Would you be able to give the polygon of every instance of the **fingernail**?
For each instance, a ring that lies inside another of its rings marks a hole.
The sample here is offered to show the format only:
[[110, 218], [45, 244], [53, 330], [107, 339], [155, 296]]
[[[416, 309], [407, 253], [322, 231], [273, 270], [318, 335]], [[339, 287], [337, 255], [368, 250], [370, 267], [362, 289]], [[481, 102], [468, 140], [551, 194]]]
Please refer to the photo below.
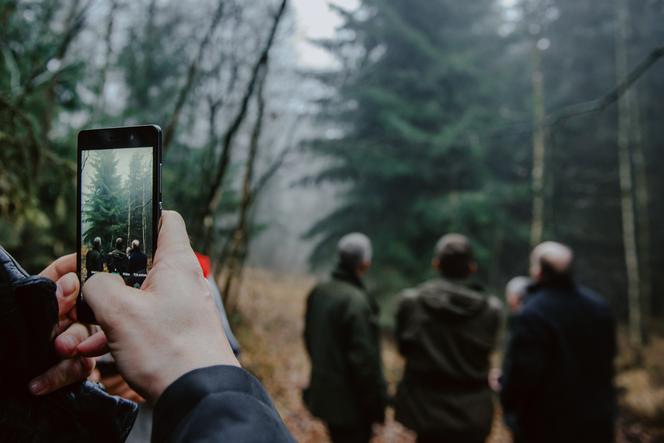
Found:
[[38, 380], [33, 380], [35, 381], [30, 382], [29, 388], [33, 395], [39, 395], [44, 392], [46, 387], [44, 383]]

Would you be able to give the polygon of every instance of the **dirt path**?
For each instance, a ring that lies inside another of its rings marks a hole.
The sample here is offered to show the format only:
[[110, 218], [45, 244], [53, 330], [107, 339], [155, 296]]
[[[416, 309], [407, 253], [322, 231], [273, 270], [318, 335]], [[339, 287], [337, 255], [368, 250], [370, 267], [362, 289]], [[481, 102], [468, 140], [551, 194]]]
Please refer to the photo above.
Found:
[[[309, 364], [302, 340], [305, 299], [308, 292], [315, 283], [313, 279], [305, 277], [277, 275], [262, 270], [246, 270], [242, 291], [238, 298], [238, 307], [242, 320], [236, 331], [243, 348], [242, 363], [264, 383], [286, 423], [297, 440], [303, 443], [328, 441], [324, 426], [307, 412], [301, 399], [301, 392], [308, 382]], [[391, 409], [387, 412], [387, 422], [374, 439], [374, 443], [414, 442], [414, 437], [396, 422]], [[386, 375], [392, 390], [401, 376], [403, 362], [389, 341], [384, 341], [383, 352]], [[502, 424], [498, 413], [489, 443], [506, 443], [512, 441]]]

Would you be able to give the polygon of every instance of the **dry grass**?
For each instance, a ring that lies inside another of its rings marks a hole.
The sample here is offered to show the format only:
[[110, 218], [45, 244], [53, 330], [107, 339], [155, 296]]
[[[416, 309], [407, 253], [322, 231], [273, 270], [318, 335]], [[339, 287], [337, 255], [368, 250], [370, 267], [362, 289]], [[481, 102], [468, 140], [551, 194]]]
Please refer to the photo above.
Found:
[[[328, 441], [324, 425], [309, 414], [301, 400], [301, 392], [308, 382], [309, 364], [302, 337], [306, 295], [316, 282], [312, 278], [292, 275], [278, 275], [262, 270], [248, 269], [238, 298], [237, 335], [243, 347], [242, 364], [259, 378], [267, 388], [285, 422], [297, 440], [303, 443]], [[392, 410], [388, 410], [386, 424], [378, 430], [374, 443], [402, 443], [414, 442], [414, 435], [394, 421]], [[403, 362], [390, 340], [384, 340], [383, 355], [387, 380], [393, 393], [402, 372]], [[494, 431], [489, 441], [493, 443], [506, 443], [511, 441], [509, 434], [503, 426], [498, 412], [494, 425]]]
[[[302, 402], [301, 393], [308, 381], [309, 365], [302, 337], [306, 295], [316, 282], [311, 277], [277, 274], [262, 270], [247, 269], [241, 292], [237, 298], [238, 315], [234, 317], [236, 331], [243, 348], [242, 363], [264, 383], [287, 425], [297, 440], [303, 443], [328, 441], [324, 426], [309, 414]], [[654, 338], [646, 349], [643, 366], [635, 368], [633, 355], [624, 341], [624, 334], [620, 333], [620, 356], [616, 365], [620, 372], [616, 379], [620, 394], [620, 411], [617, 441], [621, 443], [664, 443], [664, 338]], [[386, 338], [383, 342], [383, 356], [386, 375], [392, 394], [402, 373], [403, 363], [392, 342]], [[374, 443], [414, 442], [414, 436], [394, 421], [392, 410], [388, 410], [386, 424], [378, 430]], [[510, 443], [511, 439], [509, 432], [502, 423], [501, 412], [498, 406], [492, 433], [487, 443]], [[494, 356], [494, 364], [500, 359]]]

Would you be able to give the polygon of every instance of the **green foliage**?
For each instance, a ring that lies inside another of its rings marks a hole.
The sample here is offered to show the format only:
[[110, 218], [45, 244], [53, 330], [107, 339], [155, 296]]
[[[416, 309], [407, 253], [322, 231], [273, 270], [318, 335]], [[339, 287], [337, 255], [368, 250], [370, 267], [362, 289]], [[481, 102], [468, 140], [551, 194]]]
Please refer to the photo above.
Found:
[[121, 181], [117, 169], [117, 160], [113, 149], [103, 151], [92, 151], [88, 156], [84, 155], [82, 161], [87, 163], [85, 167], [92, 169], [92, 189], [88, 195], [84, 189], [83, 197], [82, 216], [84, 229], [82, 233], [85, 242], [91, 244], [94, 237], [101, 237], [103, 248], [112, 249], [114, 240], [126, 231], [126, 220], [123, 213], [126, 209], [121, 198]]
[[[527, 220], [513, 220], [508, 205], [524, 205], [524, 183], [496, 182], [497, 173], [489, 162], [495, 146], [485, 140], [488, 133], [504, 123], [499, 113], [500, 97], [494, 93], [495, 80], [485, 74], [492, 70], [495, 60], [487, 57], [497, 37], [492, 28], [485, 25], [491, 21], [493, 1], [462, 3], [450, 1], [394, 1], [363, 1], [359, 14], [348, 14], [344, 32], [355, 36], [354, 57], [337, 76], [329, 75], [326, 82], [336, 87], [337, 94], [329, 99], [323, 109], [323, 122], [342, 128], [342, 135], [331, 139], [317, 139], [310, 143], [312, 151], [329, 159], [329, 166], [309, 181], [345, 183], [341, 206], [314, 224], [307, 236], [319, 239], [311, 259], [316, 263], [324, 263], [332, 256], [334, 243], [344, 233], [354, 230], [366, 232], [375, 243], [375, 275], [382, 290], [393, 291], [406, 284], [412, 284], [430, 275], [430, 262], [434, 244], [442, 234], [453, 231], [469, 235], [474, 241], [484, 277], [488, 277], [491, 267], [496, 265], [490, 250], [510, 229], [515, 242], [523, 242]], [[345, 46], [327, 44], [342, 61], [348, 51]]]

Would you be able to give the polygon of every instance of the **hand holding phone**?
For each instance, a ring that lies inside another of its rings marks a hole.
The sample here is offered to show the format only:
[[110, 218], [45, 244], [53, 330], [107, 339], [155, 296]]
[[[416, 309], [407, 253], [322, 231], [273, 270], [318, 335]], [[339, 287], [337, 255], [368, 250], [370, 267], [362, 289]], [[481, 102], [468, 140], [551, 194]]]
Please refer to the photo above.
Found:
[[[78, 150], [77, 273], [82, 284], [98, 271], [118, 274], [127, 285], [138, 288], [142, 285], [151, 267], [157, 242], [158, 225], [161, 209], [160, 175], [161, 157], [161, 130], [157, 125], [86, 130], [79, 133]], [[94, 316], [81, 293], [77, 301], [77, 314], [80, 322], [95, 323]]]

